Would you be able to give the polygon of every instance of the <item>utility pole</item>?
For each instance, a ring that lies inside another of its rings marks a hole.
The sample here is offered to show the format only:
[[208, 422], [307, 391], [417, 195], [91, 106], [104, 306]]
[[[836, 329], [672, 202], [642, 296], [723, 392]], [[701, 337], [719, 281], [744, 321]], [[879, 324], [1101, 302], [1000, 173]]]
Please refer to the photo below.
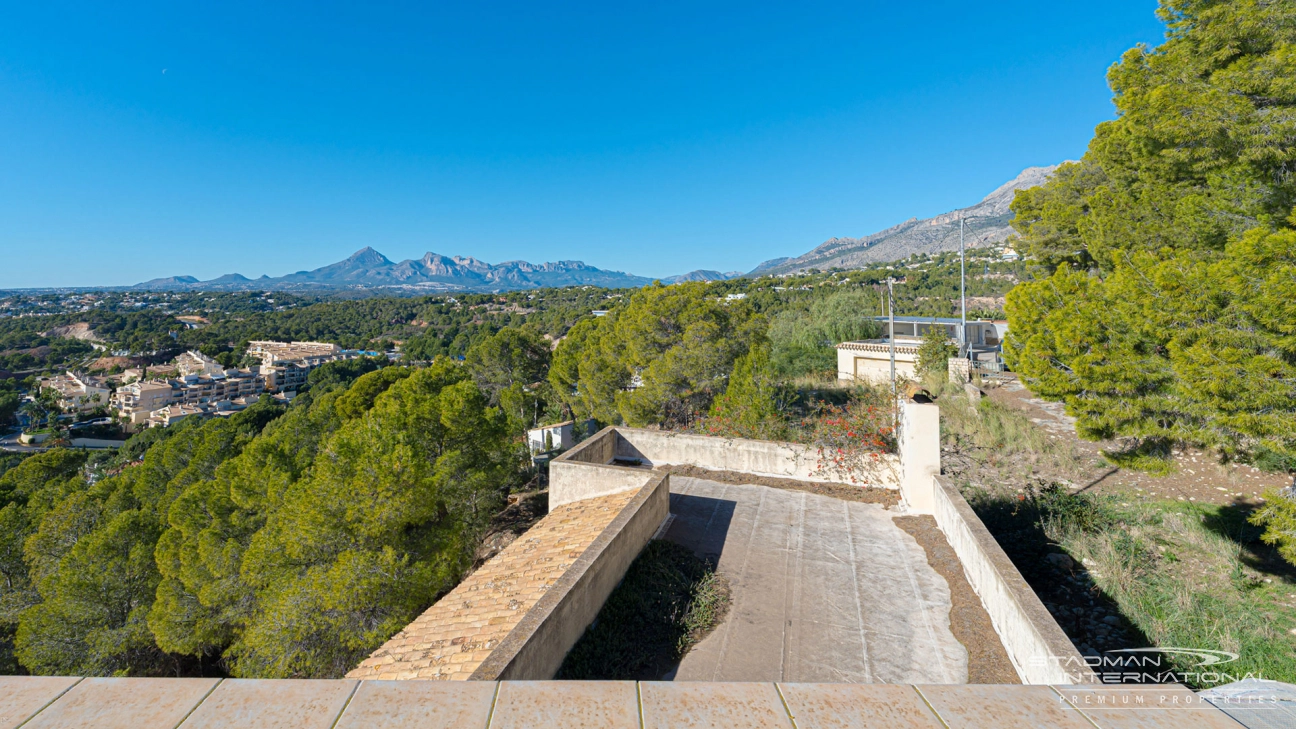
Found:
[[966, 275], [964, 237], [965, 221], [963, 216], [960, 212], [960, 262], [961, 280], [960, 284], [961, 300], [961, 322], [960, 339], [967, 356], [971, 357], [970, 347], [967, 336], [966, 329], [967, 320], [966, 317]]
[[893, 400], [898, 393], [896, 379], [896, 350], [894, 326], [894, 313], [893, 278], [889, 276], [887, 280], [889, 305], [888, 304], [889, 320], [889, 326], [888, 337], [890, 348], [890, 376], [893, 392]]

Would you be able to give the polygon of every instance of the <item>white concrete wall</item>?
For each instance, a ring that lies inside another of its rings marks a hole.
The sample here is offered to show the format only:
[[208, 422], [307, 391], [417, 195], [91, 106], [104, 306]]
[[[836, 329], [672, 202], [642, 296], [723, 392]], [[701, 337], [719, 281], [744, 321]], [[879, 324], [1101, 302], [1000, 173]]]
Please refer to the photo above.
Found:
[[932, 492], [932, 478], [940, 474], [941, 467], [940, 446], [940, 415], [938, 406], [930, 403], [924, 404], [905, 401], [901, 403], [900, 455], [902, 476], [900, 486], [902, 497], [912, 511], [921, 514], [934, 514], [934, 496]]
[[[624, 458], [640, 458], [654, 466], [671, 465], [694, 465], [711, 470], [740, 472], [763, 476], [822, 482], [841, 482], [849, 479], [852, 474], [835, 473], [820, 469], [821, 460], [815, 448], [799, 444], [708, 436], [630, 428], [616, 428], [619, 437], [616, 456]], [[869, 473], [854, 474], [864, 485], [894, 489], [900, 486], [899, 461], [895, 456], [883, 455]]]
[[930, 478], [934, 518], [961, 562], [970, 585], [978, 595], [1023, 683], [1030, 684], [1075, 684], [1096, 682], [1096, 678], [1084, 660], [993, 537], [963, 498], [955, 486], [938, 477]]
[[[863, 381], [875, 384], [889, 383], [891, 376], [890, 354], [839, 348], [837, 352], [838, 370], [838, 379], [844, 381]], [[908, 378], [912, 379], [916, 377], [916, 366], [912, 356], [905, 353], [897, 353], [896, 366], [896, 378]]]
[[556, 460], [549, 463], [549, 508], [580, 500], [613, 494], [642, 487], [654, 475], [652, 471], [645, 469]]

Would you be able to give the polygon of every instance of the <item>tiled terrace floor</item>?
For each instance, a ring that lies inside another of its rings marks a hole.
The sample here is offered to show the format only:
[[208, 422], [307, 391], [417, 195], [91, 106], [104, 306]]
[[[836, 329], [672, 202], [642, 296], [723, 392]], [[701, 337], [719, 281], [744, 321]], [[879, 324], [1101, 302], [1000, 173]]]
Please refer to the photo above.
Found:
[[675, 519], [664, 536], [718, 562], [718, 571], [730, 579], [733, 603], [724, 623], [686, 655], [673, 679], [684, 681], [777, 681], [862, 683], [967, 683], [968, 653], [950, 631], [950, 594], [947, 582], [929, 566], [924, 548], [891, 520], [894, 513], [879, 505], [845, 501], [814, 494], [755, 485], [736, 485], [674, 475], [671, 482], [671, 511]]
[[558, 506], [505, 549], [481, 567], [348, 674], [348, 678], [373, 679], [437, 679], [466, 680], [570, 566], [638, 493], [633, 490]]
[[1035, 729], [1042, 726], [1081, 729], [1238, 729], [1230, 718], [1180, 686], [1126, 689], [991, 685], [933, 686], [763, 683], [476, 682], [316, 680], [142, 679], [0, 677], [0, 729], [213, 729], [279, 728], [308, 729], [519, 729], [602, 729], [713, 727], [726, 729], [911, 728]]

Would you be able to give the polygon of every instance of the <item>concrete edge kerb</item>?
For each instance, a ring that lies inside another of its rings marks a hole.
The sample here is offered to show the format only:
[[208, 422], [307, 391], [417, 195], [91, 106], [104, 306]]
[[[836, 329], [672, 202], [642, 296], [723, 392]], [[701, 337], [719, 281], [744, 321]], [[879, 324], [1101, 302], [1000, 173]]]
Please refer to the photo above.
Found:
[[[942, 477], [936, 476], [933, 481], [938, 493], [936, 515], [939, 526], [960, 559], [969, 582], [982, 601], [1022, 681], [1027, 684], [1075, 684], [1098, 683], [1098, 678], [996, 540], [956, 488]], [[952, 514], [939, 507], [947, 505]]]
[[[468, 680], [499, 680], [514, 668], [513, 664], [543, 630], [552, 626], [547, 625], [569, 597], [631, 523], [660, 492], [666, 493], [665, 503], [668, 513], [669, 485], [669, 474], [653, 474], [635, 469], [624, 469], [637, 471], [647, 478], [634, 497], [582, 553], [470, 676]], [[603, 594], [602, 599], [596, 600], [597, 606], [574, 634], [573, 645], [598, 612], [607, 596]], [[643, 545], [634, 546], [625, 566], [637, 556]], [[506, 676], [510, 678], [549, 679], [553, 674], [541, 676]], [[649, 538], [657, 530], [660, 520], [655, 520], [647, 532]], [[558, 655], [558, 665], [572, 645], [566, 645]], [[620, 581], [620, 574], [611, 586]]]

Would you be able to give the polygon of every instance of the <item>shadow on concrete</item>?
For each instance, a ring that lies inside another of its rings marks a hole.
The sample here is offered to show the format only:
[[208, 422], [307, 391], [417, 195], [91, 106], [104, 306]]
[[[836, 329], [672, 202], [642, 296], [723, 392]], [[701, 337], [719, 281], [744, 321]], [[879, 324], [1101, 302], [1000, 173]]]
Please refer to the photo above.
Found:
[[736, 501], [686, 494], [671, 493], [670, 498], [670, 513], [675, 518], [663, 538], [691, 549], [697, 556], [714, 564], [718, 563], [726, 541], [737, 503]]

